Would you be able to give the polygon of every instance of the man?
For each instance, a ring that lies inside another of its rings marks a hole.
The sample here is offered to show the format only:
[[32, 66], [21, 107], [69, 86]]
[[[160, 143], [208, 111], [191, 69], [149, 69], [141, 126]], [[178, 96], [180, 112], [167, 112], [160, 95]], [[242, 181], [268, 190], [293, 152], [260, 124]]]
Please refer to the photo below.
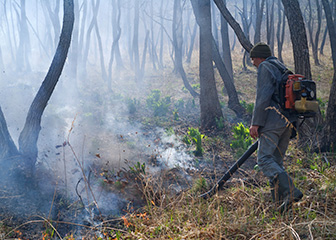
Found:
[[296, 121], [296, 116], [291, 115], [282, 111], [276, 99], [277, 79], [281, 78], [282, 73], [280, 69], [287, 69], [277, 58], [272, 56], [270, 48], [266, 43], [258, 43], [251, 49], [250, 54], [253, 64], [257, 69], [257, 90], [255, 103], [250, 130], [250, 136], [255, 139], [259, 137], [258, 161], [258, 165], [265, 176], [269, 179], [273, 201], [279, 204], [278, 210], [282, 213], [288, 210], [292, 203], [300, 200], [304, 195], [295, 187], [292, 180], [285, 171], [283, 165], [283, 158], [287, 149], [291, 134], [292, 126], [290, 123]]

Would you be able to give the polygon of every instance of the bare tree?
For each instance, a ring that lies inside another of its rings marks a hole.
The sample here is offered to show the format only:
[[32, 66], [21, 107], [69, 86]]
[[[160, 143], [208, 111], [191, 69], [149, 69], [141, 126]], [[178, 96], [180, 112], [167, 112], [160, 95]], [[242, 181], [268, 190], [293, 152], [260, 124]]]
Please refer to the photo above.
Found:
[[0, 146], [1, 152], [0, 158], [9, 161], [19, 155], [20, 159], [23, 160], [24, 169], [28, 175], [31, 175], [34, 171], [38, 153], [37, 142], [41, 128], [41, 119], [44, 111], [56, 85], [62, 72], [67, 56], [70, 44], [74, 21], [74, 11], [73, 0], [64, 0], [64, 10], [63, 25], [58, 46], [50, 67], [46, 76], [29, 109], [23, 130], [20, 134], [18, 144], [19, 142], [19, 151], [15, 146], [9, 134], [6, 122], [3, 114], [0, 108]]
[[322, 0], [323, 7], [326, 17], [329, 36], [331, 47], [332, 56], [334, 72], [333, 79], [331, 86], [328, 104], [327, 110], [326, 121], [325, 135], [326, 139], [325, 143], [329, 146], [331, 145], [335, 150], [336, 146], [336, 123], [335, 125], [336, 119], [336, 27], [332, 17], [332, 12], [328, 0]]

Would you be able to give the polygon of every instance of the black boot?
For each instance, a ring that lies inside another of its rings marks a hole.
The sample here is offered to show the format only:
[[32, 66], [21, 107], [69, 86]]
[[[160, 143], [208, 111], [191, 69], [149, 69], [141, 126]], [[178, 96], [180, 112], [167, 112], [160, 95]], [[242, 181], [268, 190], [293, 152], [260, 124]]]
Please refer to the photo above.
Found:
[[281, 203], [282, 202], [278, 208], [279, 212], [282, 213], [287, 211], [292, 204], [292, 203], [300, 201], [300, 200], [303, 196], [302, 192], [294, 186], [294, 184], [292, 180], [288, 175], [286, 172], [281, 172], [276, 178], [278, 181], [279, 186], [278, 191], [279, 195], [282, 197]]

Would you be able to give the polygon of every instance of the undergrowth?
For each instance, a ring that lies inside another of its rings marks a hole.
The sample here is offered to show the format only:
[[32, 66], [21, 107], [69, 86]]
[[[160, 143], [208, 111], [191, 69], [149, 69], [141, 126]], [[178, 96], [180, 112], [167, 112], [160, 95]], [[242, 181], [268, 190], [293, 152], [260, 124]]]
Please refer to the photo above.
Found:
[[[287, 162], [289, 172], [294, 178], [296, 185], [303, 191], [305, 196], [301, 202], [297, 203], [283, 216], [276, 211], [271, 199], [269, 187], [265, 180], [256, 184], [250, 184], [246, 181], [239, 181], [235, 184], [222, 190], [209, 200], [199, 199], [196, 189], [202, 189], [206, 185], [202, 178], [195, 182], [195, 186], [177, 195], [162, 192], [161, 196], [155, 196], [151, 195], [155, 188], [148, 179], [144, 178], [146, 188], [143, 189], [147, 197], [147, 205], [140, 212], [127, 214], [127, 231], [121, 239], [255, 239], [336, 239], [336, 169], [335, 165], [326, 169], [322, 172], [309, 168], [295, 162], [294, 157], [291, 162]], [[301, 157], [305, 162], [310, 155], [305, 155]]]

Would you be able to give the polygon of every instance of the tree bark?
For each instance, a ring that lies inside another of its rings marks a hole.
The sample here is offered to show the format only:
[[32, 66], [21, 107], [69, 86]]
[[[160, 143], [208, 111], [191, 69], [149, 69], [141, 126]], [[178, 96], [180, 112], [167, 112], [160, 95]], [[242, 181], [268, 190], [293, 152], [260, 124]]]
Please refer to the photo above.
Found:
[[311, 78], [311, 70], [309, 58], [309, 51], [306, 33], [305, 26], [299, 4], [298, 0], [281, 0], [284, 6], [285, 12], [288, 22], [293, 49], [294, 60], [295, 68], [295, 73], [304, 75], [308, 78]]
[[64, 0], [64, 10], [63, 25], [58, 46], [50, 67], [46, 76], [39, 90], [32, 103], [28, 112], [24, 127], [19, 137], [19, 149], [21, 154], [25, 157], [26, 161], [25, 167], [28, 172], [33, 172], [38, 155], [37, 142], [41, 126], [40, 127], [42, 115], [57, 83], [62, 72], [67, 56], [71, 40], [74, 21], [74, 9], [73, 0]]
[[332, 56], [334, 72], [333, 79], [331, 86], [328, 104], [326, 118], [326, 126], [325, 130], [326, 142], [329, 147], [331, 145], [335, 150], [336, 148], [336, 93], [336, 31], [336, 27], [333, 21], [332, 12], [328, 0], [322, 0], [322, 2], [327, 22], [328, 31], [329, 35], [329, 40], [330, 40]]
[[220, 105], [217, 92], [212, 60], [212, 51], [213, 43], [211, 29], [211, 19], [210, 0], [191, 0], [196, 18], [198, 22], [200, 31], [200, 55], [199, 59], [200, 63], [199, 69], [200, 73], [200, 90], [201, 124], [202, 129], [216, 128], [216, 121], [223, 117]]

